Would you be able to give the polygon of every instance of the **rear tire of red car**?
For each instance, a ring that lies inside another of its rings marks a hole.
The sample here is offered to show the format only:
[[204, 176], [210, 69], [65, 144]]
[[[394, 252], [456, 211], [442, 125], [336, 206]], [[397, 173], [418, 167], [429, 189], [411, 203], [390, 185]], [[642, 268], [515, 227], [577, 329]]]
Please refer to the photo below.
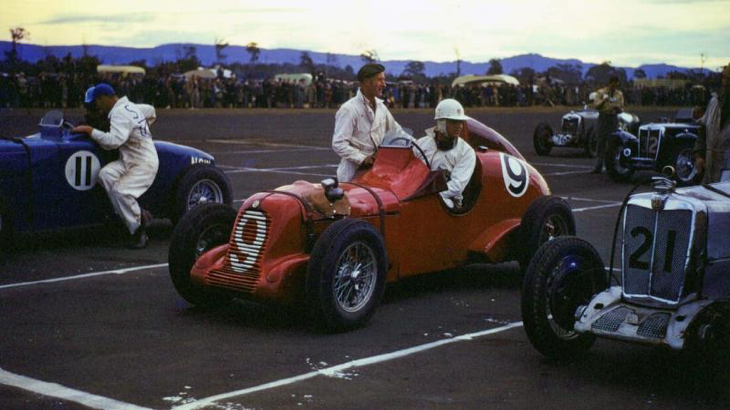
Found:
[[550, 141], [553, 135], [553, 131], [550, 125], [546, 123], [539, 123], [535, 129], [533, 136], [533, 145], [535, 150], [538, 155], [543, 156], [549, 155], [552, 148], [552, 144]]
[[547, 195], [538, 198], [531, 203], [523, 216], [520, 227], [519, 236], [520, 241], [518, 245], [520, 250], [518, 258], [522, 272], [525, 272], [530, 260], [542, 244], [556, 237], [576, 234], [575, 221], [569, 204], [561, 198], [555, 196]]
[[307, 270], [306, 285], [306, 294], [308, 310], [315, 322], [325, 331], [336, 332], [346, 331], [363, 326], [374, 313], [383, 295], [387, 270], [387, 255], [382, 235], [371, 225], [364, 221], [355, 219], [342, 219], [331, 224], [320, 236], [313, 248]]
[[178, 182], [174, 194], [174, 204], [172, 213], [170, 217], [174, 225], [177, 224], [184, 214], [194, 207], [204, 203], [216, 203], [228, 205], [232, 205], [232, 188], [229, 180], [225, 174], [219, 169], [213, 166], [207, 165], [195, 165], [188, 169]]
[[576, 310], [581, 306], [586, 306], [594, 295], [608, 287], [607, 278], [603, 261], [593, 246], [578, 237], [564, 236], [545, 243], [537, 252], [529, 265], [523, 282], [521, 300], [522, 319], [528, 338], [534, 347], [544, 355], [551, 358], [563, 360], [580, 358], [595, 342], [595, 336], [588, 334], [580, 334], [574, 331], [574, 327]]
[[186, 301], [193, 305], [207, 307], [214, 307], [228, 304], [232, 298], [228, 295], [203, 288], [203, 287], [192, 282], [190, 272], [195, 262], [202, 254], [211, 249], [228, 242], [237, 216], [237, 211], [227, 205], [212, 203], [207, 203], [195, 207], [184, 215], [173, 231], [168, 254], [168, 260], [170, 276], [176, 290]]

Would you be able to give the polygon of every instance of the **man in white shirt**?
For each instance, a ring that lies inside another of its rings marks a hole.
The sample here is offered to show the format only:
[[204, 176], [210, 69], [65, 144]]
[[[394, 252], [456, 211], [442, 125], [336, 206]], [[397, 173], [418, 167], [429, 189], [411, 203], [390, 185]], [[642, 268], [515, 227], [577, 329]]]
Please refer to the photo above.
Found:
[[106, 191], [116, 212], [123, 220], [131, 235], [129, 247], [139, 249], [146, 247], [147, 240], [146, 226], [149, 221], [149, 212], [140, 208], [137, 199], [153, 184], [159, 165], [158, 157], [148, 125], [156, 119], [155, 108], [149, 105], [132, 103], [125, 97], [118, 98], [112, 87], [107, 84], [101, 83], [87, 90], [85, 104], [95, 104], [101, 113], [107, 114], [110, 120], [110, 132], [104, 132], [87, 125], [76, 126], [71, 132], [87, 133], [105, 150], [119, 149], [119, 159], [104, 166], [99, 173], [99, 179]]
[[380, 98], [385, 87], [385, 80], [384, 65], [370, 63], [363, 66], [359, 71], [357, 75], [360, 86], [356, 96], [352, 98], [342, 105], [336, 114], [335, 128], [332, 143], [333, 150], [342, 158], [337, 170], [338, 181], [347, 182], [353, 179], [357, 171], [371, 167], [374, 162], [377, 151], [386, 132], [390, 130], [397, 130], [401, 128]]
[[[439, 170], [446, 170], [448, 177], [447, 190], [440, 193], [445, 204], [452, 209], [457, 209], [462, 206], [463, 192], [470, 180], [476, 164], [476, 154], [471, 146], [459, 136], [469, 117], [465, 115], [462, 105], [454, 99], [445, 99], [438, 104], [435, 111], [436, 126], [426, 130], [426, 136], [418, 139], [417, 144], [423, 151], [430, 164], [432, 171]], [[418, 150], [414, 147], [414, 154], [423, 160], [422, 156]]]

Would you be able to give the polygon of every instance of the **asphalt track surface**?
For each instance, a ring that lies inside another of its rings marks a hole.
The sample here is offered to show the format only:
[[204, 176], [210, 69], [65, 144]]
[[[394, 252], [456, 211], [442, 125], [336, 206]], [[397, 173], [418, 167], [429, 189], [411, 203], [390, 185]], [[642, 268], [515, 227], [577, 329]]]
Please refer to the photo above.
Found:
[[[587, 358], [569, 364], [545, 360], [528, 342], [520, 323], [520, 279], [516, 264], [480, 265], [413, 278], [388, 287], [382, 304], [367, 327], [344, 334], [323, 334], [312, 329], [301, 312], [238, 301], [222, 310], [208, 311], [189, 306], [176, 293], [167, 275], [167, 249], [172, 228], [167, 220], [155, 220], [148, 249], [129, 252], [105, 228], [97, 227], [20, 236], [15, 250], [0, 259], [0, 409], [145, 408], [296, 409], [515, 408], [727, 408], [729, 387], [686, 357], [672, 352], [607, 341], [597, 341]], [[199, 147], [213, 154], [232, 181], [237, 206], [250, 194], [301, 179], [317, 181], [334, 174], [338, 159], [329, 147], [333, 126], [334, 110], [160, 110], [152, 130], [155, 138]], [[554, 194], [567, 198], [575, 213], [578, 234], [596, 246], [605, 261], [609, 258], [611, 237], [619, 205], [633, 184], [614, 183], [605, 175], [588, 174], [594, 162], [575, 149], [554, 149], [550, 156], [538, 157], [532, 148], [532, 131], [541, 120], [557, 125], [564, 108], [466, 110], [469, 114], [505, 135], [546, 178]], [[0, 111], [0, 137], [33, 134], [42, 111]], [[432, 110], [393, 110], [396, 120], [419, 135], [432, 123]], [[644, 122], [673, 115], [674, 109], [646, 109], [637, 112]], [[635, 181], [647, 189], [652, 173], [640, 173]], [[68, 112], [71, 118], [79, 119], [79, 112]]]

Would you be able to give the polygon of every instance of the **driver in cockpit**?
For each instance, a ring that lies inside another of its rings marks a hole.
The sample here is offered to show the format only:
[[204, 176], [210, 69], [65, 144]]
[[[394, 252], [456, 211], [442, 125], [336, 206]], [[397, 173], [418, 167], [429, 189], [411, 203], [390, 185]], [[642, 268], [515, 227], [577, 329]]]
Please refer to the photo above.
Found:
[[[422, 149], [433, 171], [438, 170], [445, 170], [447, 175], [447, 191], [439, 192], [448, 208], [457, 209], [462, 206], [463, 192], [470, 180], [476, 164], [476, 155], [472, 147], [459, 136], [469, 117], [465, 115], [462, 105], [454, 99], [445, 99], [438, 104], [435, 110], [436, 126], [425, 131], [427, 135], [419, 139], [417, 143]], [[414, 148], [415, 155], [423, 160], [422, 155]]]

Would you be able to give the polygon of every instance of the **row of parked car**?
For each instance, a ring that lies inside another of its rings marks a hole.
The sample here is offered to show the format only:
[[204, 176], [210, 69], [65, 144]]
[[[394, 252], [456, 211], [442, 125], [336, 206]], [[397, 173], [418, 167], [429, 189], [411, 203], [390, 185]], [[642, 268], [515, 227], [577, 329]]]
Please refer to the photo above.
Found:
[[[673, 120], [663, 119], [659, 122], [642, 124], [638, 116], [627, 112], [618, 115], [618, 128], [612, 135], [605, 154], [605, 162], [608, 174], [615, 181], [630, 181], [636, 171], [649, 170], [660, 172], [667, 166], [671, 166], [674, 170], [673, 178], [681, 185], [690, 185], [699, 182], [699, 174], [695, 168], [692, 154], [692, 150], [699, 131], [699, 126], [693, 117], [692, 109], [680, 109]], [[554, 132], [550, 124], [542, 123], [537, 125], [533, 134], [533, 145], [537, 155], [549, 155], [553, 147], [565, 147], [582, 149], [589, 158], [595, 157], [598, 151], [597, 140], [597, 128], [598, 111], [584, 107], [582, 111], [572, 111], [562, 116], [559, 132]]]
[[[617, 275], [613, 267], [614, 248], [607, 266], [590, 243], [575, 236], [575, 221], [567, 201], [552, 195], [546, 181], [502, 135], [472, 118], [460, 135], [476, 150], [477, 161], [460, 209], [447, 208], [438, 192], [444, 189], [444, 173], [434, 172], [413, 154], [420, 148], [412, 136], [401, 134], [387, 135], [372, 168], [345, 184], [330, 178], [319, 183], [300, 182], [251, 195], [238, 210], [232, 209], [230, 183], [209, 155], [197, 149], [156, 141], [161, 164], [158, 179], [143, 199], [152, 210], [175, 221], [168, 257], [171, 280], [178, 293], [192, 305], [217, 306], [238, 298], [305, 308], [314, 323], [328, 331], [347, 331], [364, 325], [375, 313], [387, 283], [415, 275], [462, 266], [469, 263], [518, 261], [524, 274], [522, 314], [528, 338], [539, 351], [551, 357], [571, 357], [588, 349], [596, 336], [679, 349], [695, 346], [724, 352], [730, 340], [730, 166], [724, 182], [680, 188], [670, 179], [658, 177], [651, 192], [628, 195], [622, 206], [613, 242], [622, 251]], [[110, 159], [85, 136], [70, 133], [70, 126], [59, 113], [49, 113], [41, 123], [41, 131], [28, 137], [0, 139], [0, 161], [4, 183], [0, 187], [0, 234], [105, 221], [112, 209], [94, 186], [95, 172]], [[625, 117], [627, 127], [614, 134], [627, 140], [616, 161], [646, 155], [656, 137], [655, 162], [667, 146], [683, 147], [692, 124], [679, 122], [638, 126], [638, 138], [631, 131], [636, 121]], [[586, 117], [571, 112], [565, 122], [578, 121], [570, 129], [589, 153], [591, 126]], [[550, 144], [559, 145], [563, 137], [552, 135]]]

